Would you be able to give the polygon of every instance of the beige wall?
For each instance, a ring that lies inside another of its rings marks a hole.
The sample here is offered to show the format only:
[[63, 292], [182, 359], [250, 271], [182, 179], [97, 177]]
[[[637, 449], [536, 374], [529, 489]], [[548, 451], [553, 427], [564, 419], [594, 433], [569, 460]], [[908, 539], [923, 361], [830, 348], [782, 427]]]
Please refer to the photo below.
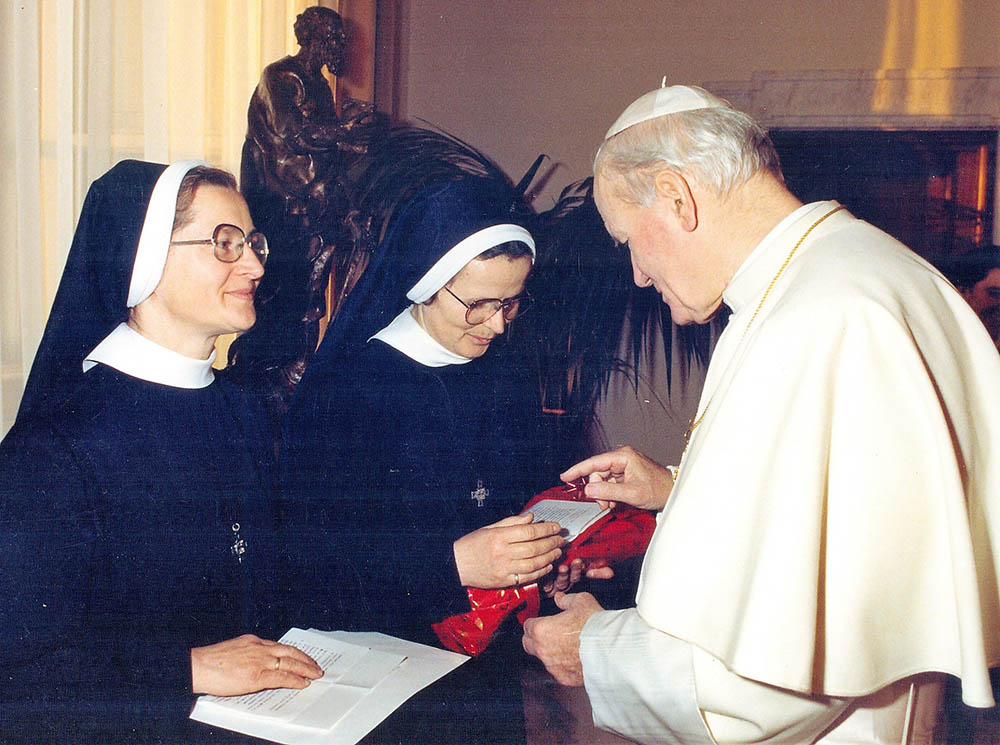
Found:
[[559, 164], [537, 206], [544, 209], [561, 186], [589, 174], [591, 159], [605, 129], [631, 100], [658, 85], [663, 74], [672, 82], [698, 83], [750, 79], [756, 71], [1000, 67], [1000, 0], [751, 0], [637, 0], [617, 3], [597, 0], [400, 0], [400, 38], [398, 45], [397, 113], [408, 120], [425, 119], [473, 143], [495, 159], [516, 179], [542, 151]]

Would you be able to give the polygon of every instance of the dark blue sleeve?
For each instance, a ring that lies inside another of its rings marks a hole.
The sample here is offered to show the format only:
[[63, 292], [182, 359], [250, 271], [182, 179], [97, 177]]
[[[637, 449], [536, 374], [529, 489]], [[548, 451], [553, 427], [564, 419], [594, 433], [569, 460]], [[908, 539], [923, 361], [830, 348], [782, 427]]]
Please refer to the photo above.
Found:
[[0, 446], [0, 555], [4, 564], [0, 576], [0, 659], [4, 660], [0, 686], [0, 742], [112, 742], [142, 739], [142, 731], [162, 733], [186, 727], [191, 702], [189, 649], [167, 629], [136, 628], [129, 623], [129, 608], [111, 607], [101, 588], [106, 566], [116, 558], [104, 541], [106, 515], [102, 514], [100, 490], [53, 428], [37, 426], [16, 427]]
[[[296, 623], [355, 630], [376, 630], [428, 643], [437, 641], [429, 625], [449, 615], [468, 610], [468, 598], [459, 581], [452, 545], [465, 531], [454, 508], [453, 496], [436, 487], [443, 464], [435, 444], [435, 421], [441, 421], [438, 403], [423, 396], [414, 402], [405, 379], [385, 386], [378, 382], [379, 370], [368, 370], [370, 385], [335, 383], [299, 401], [289, 418], [281, 466], [285, 515], [285, 551], [291, 575], [305, 578], [300, 588], [288, 588], [291, 595], [300, 593]], [[430, 433], [427, 438], [411, 436], [416, 432]]]

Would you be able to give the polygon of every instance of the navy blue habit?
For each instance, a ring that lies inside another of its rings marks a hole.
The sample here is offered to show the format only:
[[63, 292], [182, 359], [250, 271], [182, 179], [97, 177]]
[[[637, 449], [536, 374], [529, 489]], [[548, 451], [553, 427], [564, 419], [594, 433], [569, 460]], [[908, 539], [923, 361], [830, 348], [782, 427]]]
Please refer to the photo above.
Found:
[[126, 315], [126, 291], [145, 209], [163, 165], [124, 161], [92, 185], [16, 423], [0, 445], [0, 743], [178, 743], [240, 741], [245, 738], [188, 720], [192, 705], [190, 649], [253, 632], [274, 639], [275, 594], [268, 558], [275, 556], [271, 457], [264, 430], [251, 402], [218, 380], [200, 389], [150, 383], [101, 364], [84, 373], [80, 362]]
[[[536, 389], [521, 361], [506, 353], [500, 338], [484, 356], [461, 365], [425, 366], [372, 335], [410, 304], [405, 294], [438, 258], [465, 237], [491, 224], [516, 222], [511, 207], [511, 191], [473, 180], [436, 186], [416, 198], [391, 225], [370, 265], [331, 326], [295, 394], [286, 422], [281, 473], [288, 508], [302, 511], [295, 525], [309, 524], [310, 541], [297, 544], [308, 556], [299, 560], [319, 582], [329, 570], [325, 562], [337, 562], [337, 587], [304, 599], [296, 615], [315, 624], [355, 630], [374, 630], [441, 647], [430, 624], [469, 609], [468, 597], [459, 580], [452, 544], [463, 535], [517, 512], [547, 479], [540, 471], [539, 408]], [[520, 626], [511, 618], [486, 651], [418, 694], [366, 738], [364, 743], [517, 743], [525, 740], [522, 704]]]

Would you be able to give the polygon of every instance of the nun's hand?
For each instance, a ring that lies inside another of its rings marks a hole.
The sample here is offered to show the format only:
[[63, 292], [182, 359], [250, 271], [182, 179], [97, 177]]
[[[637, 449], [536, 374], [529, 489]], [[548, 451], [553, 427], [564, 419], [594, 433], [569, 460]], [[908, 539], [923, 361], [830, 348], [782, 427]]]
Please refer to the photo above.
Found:
[[221, 696], [241, 695], [266, 689], [281, 688], [304, 689], [315, 679], [322, 677], [323, 671], [312, 658], [294, 647], [247, 634], [215, 644], [191, 649], [192, 691], [197, 694], [205, 693]]
[[506, 518], [472, 532], [455, 541], [453, 549], [460, 580], [463, 586], [487, 589], [496, 589], [532, 583], [552, 571], [554, 561], [562, 555], [561, 547], [564, 543], [559, 523], [549, 522], [532, 523], [532, 513]]

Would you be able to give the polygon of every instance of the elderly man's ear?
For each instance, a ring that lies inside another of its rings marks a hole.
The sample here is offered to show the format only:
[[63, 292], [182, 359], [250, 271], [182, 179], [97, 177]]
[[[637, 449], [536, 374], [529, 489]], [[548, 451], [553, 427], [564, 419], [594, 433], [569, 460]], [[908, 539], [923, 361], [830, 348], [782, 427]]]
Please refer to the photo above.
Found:
[[664, 201], [666, 208], [677, 220], [682, 229], [688, 232], [693, 231], [697, 226], [698, 217], [696, 204], [687, 180], [681, 174], [671, 170], [662, 170], [656, 175], [655, 186], [658, 198]]

